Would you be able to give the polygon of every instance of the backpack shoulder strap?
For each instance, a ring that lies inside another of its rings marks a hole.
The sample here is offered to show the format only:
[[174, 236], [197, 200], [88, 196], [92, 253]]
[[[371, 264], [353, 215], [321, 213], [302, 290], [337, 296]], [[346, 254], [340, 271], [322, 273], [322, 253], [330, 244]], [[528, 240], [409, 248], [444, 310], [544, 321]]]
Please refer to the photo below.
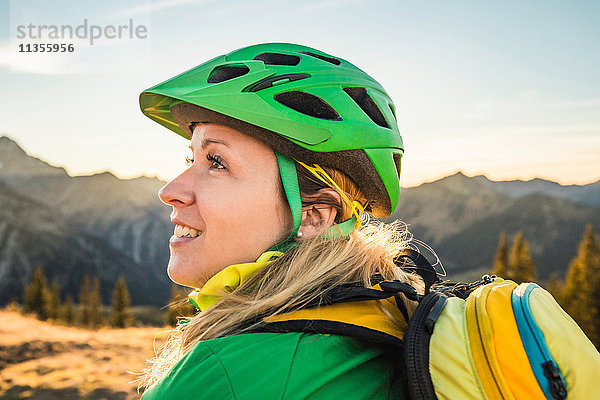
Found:
[[[382, 282], [372, 288], [342, 287], [327, 291], [320, 298], [321, 304], [317, 305], [318, 300], [310, 302], [309, 307], [265, 318], [257, 328], [253, 328], [252, 332], [301, 332], [327, 334], [334, 334], [359, 338], [386, 345], [401, 346], [404, 333], [407, 323], [394, 295], [398, 292], [398, 288], [411, 292], [410, 288], [417, 295], [413, 288], [408, 285], [395, 285], [393, 290], [382, 290], [381, 286], [386, 284]], [[385, 282], [391, 284], [395, 282]]]
[[[381, 276], [377, 275], [372, 278], [373, 288], [367, 288], [359, 284], [348, 284], [331, 287], [315, 298], [304, 304], [301, 309], [263, 319], [259, 325], [250, 330], [254, 332], [303, 332], [345, 335], [369, 340], [383, 344], [401, 346], [408, 319], [408, 312], [398, 293], [402, 293], [410, 300], [419, 301], [423, 298], [410, 284], [398, 281], [384, 281]], [[439, 281], [436, 271], [426, 258], [417, 251], [407, 248], [400, 251], [395, 261], [398, 267], [413, 270], [425, 281], [425, 293], [429, 292], [430, 286]]]
[[[338, 303], [322, 307], [294, 311], [265, 319], [260, 330], [270, 332], [301, 332], [327, 334], [334, 334], [359, 338], [386, 345], [401, 346], [406, 324], [405, 320], [395, 304], [394, 298], [381, 300], [379, 306], [375, 300], [370, 300], [347, 303]], [[388, 312], [396, 322], [389, 317]]]
[[[436, 283], [440, 282], [440, 279], [431, 263], [419, 252], [410, 248], [403, 248], [396, 258], [396, 264], [401, 268], [411, 270], [422, 278], [425, 284], [425, 294], [429, 293], [431, 286]], [[408, 265], [406, 264], [407, 260], [410, 260], [414, 266]]]

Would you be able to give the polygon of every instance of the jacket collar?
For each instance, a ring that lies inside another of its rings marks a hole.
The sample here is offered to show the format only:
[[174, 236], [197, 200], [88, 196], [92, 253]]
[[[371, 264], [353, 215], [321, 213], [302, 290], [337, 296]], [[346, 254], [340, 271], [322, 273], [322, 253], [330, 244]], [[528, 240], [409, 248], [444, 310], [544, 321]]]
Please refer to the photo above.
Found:
[[227, 267], [220, 271], [207, 281], [203, 287], [192, 291], [188, 296], [189, 302], [195, 306], [198, 310], [203, 311], [221, 300], [224, 295], [232, 292], [266, 266], [284, 254], [278, 251], [267, 251], [260, 256], [255, 262], [236, 264]]

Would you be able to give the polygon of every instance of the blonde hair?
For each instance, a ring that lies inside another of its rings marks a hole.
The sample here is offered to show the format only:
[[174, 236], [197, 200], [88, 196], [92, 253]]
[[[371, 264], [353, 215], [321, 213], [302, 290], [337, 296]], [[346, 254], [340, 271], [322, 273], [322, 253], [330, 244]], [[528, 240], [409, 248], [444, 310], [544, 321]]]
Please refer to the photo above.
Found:
[[[403, 225], [397, 222], [388, 225], [372, 219], [360, 229], [341, 239], [317, 238], [301, 241], [298, 245], [262, 270], [216, 304], [178, 325], [173, 331], [154, 359], [150, 360], [139, 383], [141, 387], [148, 387], [162, 378], [177, 361], [200, 341], [241, 333], [258, 327], [263, 319], [300, 308], [305, 304], [321, 295], [329, 287], [349, 283], [360, 283], [370, 288], [372, 275], [379, 274], [386, 280], [399, 280], [410, 284], [422, 294], [424, 285], [418, 276], [406, 273], [393, 262], [400, 250], [408, 246], [411, 236]], [[328, 168], [327, 171], [351, 200], [367, 201], [354, 183], [341, 172]], [[417, 304], [399, 294], [411, 316]], [[348, 205], [339, 203], [341, 218], [349, 218], [351, 213]], [[299, 177], [301, 191], [307, 195], [302, 184], [302, 177]], [[323, 202], [323, 197], [313, 202]], [[395, 321], [400, 327], [401, 321]]]

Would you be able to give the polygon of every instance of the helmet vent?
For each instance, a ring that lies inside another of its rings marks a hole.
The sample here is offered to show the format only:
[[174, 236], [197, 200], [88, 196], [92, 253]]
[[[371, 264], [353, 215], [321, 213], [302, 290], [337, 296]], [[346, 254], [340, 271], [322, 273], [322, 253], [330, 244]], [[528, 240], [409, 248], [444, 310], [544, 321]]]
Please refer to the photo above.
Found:
[[388, 105], [390, 109], [395, 120], [397, 121], [396, 113], [395, 110], [394, 106], [390, 103], [388, 103]]
[[249, 87], [248, 91], [254, 92], [268, 88], [272, 87], [279, 84], [290, 82], [302, 79], [309, 78], [311, 75], [300, 73], [293, 74], [286, 74], [270, 77], [261, 81], [253, 86]]
[[393, 159], [395, 164], [396, 170], [398, 177], [398, 179], [400, 179], [401, 169], [401, 162], [402, 154], [396, 153], [397, 154], [393, 154]]
[[288, 91], [275, 95], [274, 99], [285, 106], [303, 114], [317, 118], [329, 120], [342, 120], [339, 114], [327, 103], [319, 97], [306, 92], [298, 91]]
[[249, 68], [244, 65], [232, 65], [228, 66], [224, 66], [216, 69], [212, 72], [207, 81], [209, 83], [218, 83], [230, 80], [244, 75], [249, 72]]
[[364, 87], [347, 87], [343, 89], [357, 104], [374, 123], [382, 127], [390, 129], [390, 127], [380, 109], [369, 95]]
[[253, 58], [256, 60], [263, 61], [267, 65], [278, 65], [295, 66], [299, 63], [301, 58], [299, 56], [286, 54], [276, 53], [262, 53]]
[[322, 55], [306, 51], [302, 51], [299, 53], [314, 57], [326, 62], [336, 65], [340, 65], [341, 61], [340, 60], [335, 58]]

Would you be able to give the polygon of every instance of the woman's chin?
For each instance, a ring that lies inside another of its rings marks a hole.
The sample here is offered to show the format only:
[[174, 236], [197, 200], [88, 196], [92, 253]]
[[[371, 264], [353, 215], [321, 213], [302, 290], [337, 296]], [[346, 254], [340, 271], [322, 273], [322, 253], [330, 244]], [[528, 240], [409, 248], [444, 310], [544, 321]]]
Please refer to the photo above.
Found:
[[180, 263], [175, 260], [171, 259], [168, 265], [167, 270], [168, 275], [171, 280], [176, 283], [180, 285], [195, 288], [199, 288], [203, 286], [206, 281], [205, 277], [198, 274], [199, 268], [195, 268], [189, 265], [184, 264]]

